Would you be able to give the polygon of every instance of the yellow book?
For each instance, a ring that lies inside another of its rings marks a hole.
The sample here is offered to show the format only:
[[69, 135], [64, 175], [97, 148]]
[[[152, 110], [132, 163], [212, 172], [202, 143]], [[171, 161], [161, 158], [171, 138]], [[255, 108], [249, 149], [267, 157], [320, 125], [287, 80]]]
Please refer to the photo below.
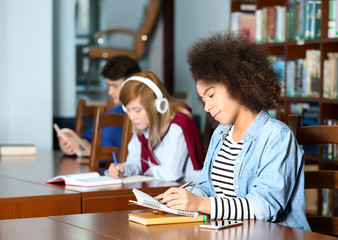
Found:
[[156, 211], [154, 212], [150, 212], [132, 213], [128, 214], [129, 216], [129, 220], [135, 222], [145, 225], [149, 225], [168, 224], [178, 223], [197, 222], [201, 222], [206, 221], [207, 217], [204, 215], [200, 215], [196, 217], [183, 216], [165, 212]]

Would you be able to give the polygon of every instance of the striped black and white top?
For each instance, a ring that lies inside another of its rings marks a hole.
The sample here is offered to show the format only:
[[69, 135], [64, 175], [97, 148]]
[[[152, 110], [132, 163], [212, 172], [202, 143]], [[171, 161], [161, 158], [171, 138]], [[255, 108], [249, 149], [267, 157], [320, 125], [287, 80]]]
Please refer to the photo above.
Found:
[[243, 141], [235, 142], [232, 137], [233, 127], [232, 127], [229, 132], [225, 139], [212, 167], [211, 174], [212, 182], [216, 192], [217, 196], [216, 198], [211, 198], [211, 212], [210, 219], [255, 219], [254, 213], [251, 208], [249, 202], [247, 198], [237, 198], [234, 188], [239, 186], [234, 186], [234, 169], [236, 157], [237, 157], [243, 146]]

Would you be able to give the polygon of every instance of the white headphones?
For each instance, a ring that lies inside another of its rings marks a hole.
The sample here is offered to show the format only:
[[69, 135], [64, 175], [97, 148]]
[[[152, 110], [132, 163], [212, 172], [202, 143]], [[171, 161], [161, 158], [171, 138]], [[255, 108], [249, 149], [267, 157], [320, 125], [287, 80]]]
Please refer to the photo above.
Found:
[[[154, 92], [156, 96], [155, 105], [156, 109], [159, 113], [163, 114], [168, 110], [169, 104], [167, 99], [163, 97], [163, 95], [159, 87], [152, 81], [150, 79], [138, 76], [134, 76], [125, 80], [122, 85], [121, 87], [122, 89], [126, 82], [131, 81], [139, 81], [145, 84], [146, 85]], [[124, 105], [122, 105], [122, 107], [125, 112], [127, 111]]]

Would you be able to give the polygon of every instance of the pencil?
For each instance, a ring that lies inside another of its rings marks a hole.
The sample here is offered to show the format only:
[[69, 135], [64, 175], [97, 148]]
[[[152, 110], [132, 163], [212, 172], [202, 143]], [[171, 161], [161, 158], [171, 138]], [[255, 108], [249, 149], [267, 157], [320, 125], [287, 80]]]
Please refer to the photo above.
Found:
[[188, 186], [194, 182], [192, 181], [190, 181], [180, 186], [179, 188], [184, 188]]
[[[188, 187], [191, 183], [192, 185], [193, 181], [190, 181], [180, 186], [179, 188], [183, 188]], [[157, 200], [160, 201], [164, 198], [160, 198], [160, 199]]]

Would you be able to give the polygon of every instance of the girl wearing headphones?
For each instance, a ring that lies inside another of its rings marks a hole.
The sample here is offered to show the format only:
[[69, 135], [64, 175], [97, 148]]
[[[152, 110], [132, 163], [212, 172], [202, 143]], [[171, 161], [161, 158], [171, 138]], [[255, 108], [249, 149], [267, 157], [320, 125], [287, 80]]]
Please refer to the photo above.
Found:
[[128, 156], [125, 163], [116, 165], [111, 163], [109, 170], [109, 176], [117, 178], [121, 174], [125, 176], [140, 175], [154, 176], [156, 179], [165, 181], [188, 180], [196, 181], [204, 160], [204, 152], [202, 142], [195, 122], [188, 106], [181, 101], [170, 97], [164, 86], [154, 73], [147, 71], [132, 76], [125, 81], [120, 92], [120, 100], [126, 112], [133, 123], [134, 133], [128, 147]]

